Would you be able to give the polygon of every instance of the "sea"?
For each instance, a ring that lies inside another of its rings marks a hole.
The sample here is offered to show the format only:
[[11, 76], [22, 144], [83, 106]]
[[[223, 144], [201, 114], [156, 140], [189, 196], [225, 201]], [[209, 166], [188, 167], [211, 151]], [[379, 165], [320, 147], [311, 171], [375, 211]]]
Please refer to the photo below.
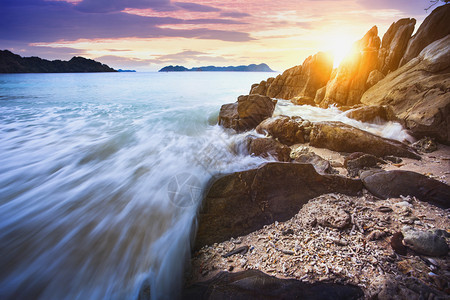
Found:
[[[138, 299], [143, 290], [154, 299], [173, 299], [180, 296], [195, 234], [198, 213], [203, 198], [213, 180], [229, 173], [253, 168], [273, 159], [250, 156], [245, 147], [244, 137], [255, 132], [237, 134], [216, 124], [221, 105], [235, 101], [239, 95], [248, 94], [251, 85], [277, 74], [269, 73], [235, 72], [138, 73], [12, 74], [0, 74], [0, 299]], [[312, 121], [338, 120], [383, 136], [403, 140], [411, 138], [399, 123], [366, 124], [349, 119], [334, 106], [326, 110], [309, 106], [295, 106], [288, 101], [279, 100], [274, 115], [299, 115]]]

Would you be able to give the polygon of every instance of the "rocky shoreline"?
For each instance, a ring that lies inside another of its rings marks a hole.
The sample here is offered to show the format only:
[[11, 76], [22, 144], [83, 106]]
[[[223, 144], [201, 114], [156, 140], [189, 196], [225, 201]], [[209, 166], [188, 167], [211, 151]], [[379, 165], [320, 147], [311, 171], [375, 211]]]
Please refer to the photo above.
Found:
[[[424, 21], [413, 37], [415, 19], [403, 19], [393, 23], [381, 40], [375, 26], [354, 46], [352, 54], [333, 70], [330, 58], [322, 52], [310, 57], [302, 64], [253, 86], [249, 95], [240, 96], [235, 103], [223, 105], [219, 115], [219, 125], [239, 133], [251, 131], [243, 143], [249, 154], [269, 158], [273, 160], [255, 169], [230, 174], [216, 180], [206, 194], [198, 219], [198, 227], [191, 266], [187, 276], [183, 299], [348, 299], [448, 299], [450, 295], [450, 258], [448, 254], [450, 231], [450, 3], [435, 9]], [[387, 139], [340, 122], [312, 122], [300, 116], [272, 116], [279, 99], [289, 100], [296, 105], [337, 106], [352, 118], [368, 123], [393, 121], [401, 123], [418, 141], [414, 143]]]

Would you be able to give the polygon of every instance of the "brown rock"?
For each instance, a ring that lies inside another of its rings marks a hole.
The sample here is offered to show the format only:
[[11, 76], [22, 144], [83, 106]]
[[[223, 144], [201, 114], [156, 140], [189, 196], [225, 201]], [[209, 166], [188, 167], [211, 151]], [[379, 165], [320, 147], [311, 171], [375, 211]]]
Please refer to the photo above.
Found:
[[359, 175], [359, 171], [362, 170], [375, 167], [378, 167], [378, 163], [379, 164], [387, 163], [386, 162], [373, 155], [369, 154], [365, 154], [361, 156], [354, 159], [348, 160], [346, 162], [346, 168], [350, 177], [355, 177]]
[[368, 78], [366, 82], [366, 89], [367, 89], [371, 87], [377, 83], [385, 77], [385, 75], [378, 70], [372, 70], [369, 74]]
[[370, 133], [345, 124], [341, 122], [319, 122], [314, 124], [310, 136], [310, 145], [315, 147], [324, 148], [340, 152], [363, 152], [380, 157], [388, 155], [393, 155], [403, 157], [407, 157], [415, 159], [420, 159], [420, 157], [408, 146], [400, 142], [393, 140], [383, 138]]
[[243, 96], [239, 96], [236, 103], [222, 105], [219, 115], [219, 124], [227, 128], [231, 128], [239, 132], [249, 130], [254, 128], [262, 121], [272, 115], [275, 105], [271, 98], [259, 95], [247, 95]]
[[402, 59], [401, 58], [400, 66], [404, 65], [417, 56], [426, 47], [432, 43], [447, 36], [450, 32], [450, 3], [442, 6], [438, 7], [428, 16], [425, 19], [418, 29], [416, 34], [411, 38], [409, 42], [405, 53]]
[[257, 93], [274, 98], [289, 99], [296, 97], [305, 97], [314, 99], [317, 90], [325, 85], [329, 79], [333, 64], [331, 57], [323, 52], [320, 52], [307, 58], [302, 65], [293, 67], [285, 71], [272, 80], [263, 81], [257, 86], [252, 86], [251, 93]]
[[293, 118], [286, 116], [278, 116], [267, 119], [262, 122], [257, 126], [256, 131], [261, 134], [268, 134], [274, 138], [278, 139], [282, 143], [290, 146], [291, 145], [305, 142], [305, 137], [304, 139], [305, 131], [303, 125], [304, 120], [298, 117], [297, 118]]
[[381, 42], [378, 36], [378, 31], [376, 26], [375, 26], [367, 32], [363, 38], [355, 43], [351, 54], [343, 60], [337, 69], [332, 75], [326, 86], [326, 91], [322, 100], [320, 95], [316, 95], [315, 102], [322, 107], [327, 107], [331, 104], [337, 104], [338, 106], [347, 105], [352, 105], [360, 103], [360, 99], [366, 88], [366, 84], [368, 77], [372, 70], [376, 69], [378, 65], [378, 52]]
[[339, 229], [343, 229], [351, 224], [351, 216], [342, 208], [338, 204], [329, 202], [325, 203], [315, 202], [310, 204], [305, 205], [302, 209], [302, 216], [300, 221], [303, 226], [313, 227], [317, 225], [326, 227], [330, 227]]
[[415, 172], [399, 170], [395, 170], [391, 171], [380, 171], [372, 173], [369, 170], [360, 176], [366, 188], [374, 195], [382, 199], [411, 195], [423, 201], [432, 203], [441, 207], [448, 208], [450, 207], [450, 187], [446, 184]]
[[360, 191], [362, 186], [360, 180], [354, 180], [335, 175], [319, 175], [310, 164], [288, 163], [267, 163], [256, 169], [234, 173], [223, 177], [214, 182], [203, 202], [203, 207], [199, 215], [199, 225], [194, 249], [217, 242], [221, 242], [230, 238], [247, 234], [275, 221], [285, 221], [294, 216], [307, 201], [319, 195], [332, 192], [354, 195]]
[[413, 19], [405, 18], [393, 23], [384, 35], [382, 40], [382, 44], [379, 53], [379, 68], [382, 73], [386, 74], [397, 69], [399, 65], [400, 61], [404, 54], [414, 28], [416, 21], [417, 20]]
[[419, 56], [413, 59], [407, 64], [388, 75], [364, 93], [361, 102], [366, 105], [391, 105], [396, 117], [402, 120], [408, 129], [418, 138], [425, 136], [435, 137], [441, 143], [450, 144], [450, 34], [448, 36], [431, 44], [422, 51]]
[[403, 240], [403, 236], [401, 232], [396, 232], [391, 238], [391, 246], [394, 251], [398, 254], [402, 255], [406, 255], [407, 253], [407, 248], [403, 245], [402, 240]]
[[208, 281], [196, 283], [186, 288], [183, 292], [182, 299], [204, 300], [209, 299], [213, 300], [218, 299], [247, 299], [251, 300], [268, 299], [286, 299], [323, 300], [353, 300], [360, 299], [363, 295], [363, 291], [357, 286], [332, 283], [308, 283], [293, 279], [282, 279], [270, 276], [258, 270], [248, 270], [234, 273], [221, 272]]
[[295, 162], [302, 163], [307, 163], [312, 164], [317, 172], [321, 174], [334, 174], [338, 173], [331, 165], [329, 161], [324, 159], [315, 153], [310, 152], [308, 153], [302, 154], [298, 156], [295, 158]]
[[291, 149], [287, 146], [271, 138], [258, 138], [254, 136], [250, 136], [246, 138], [248, 152], [253, 155], [263, 157], [263, 158], [272, 157], [279, 161], [286, 162], [290, 161], [290, 155]]
[[354, 109], [347, 111], [346, 116], [353, 119], [363, 122], [392, 121], [398, 121], [398, 120], [393, 111], [392, 107], [386, 105], [381, 106], [364, 106]]

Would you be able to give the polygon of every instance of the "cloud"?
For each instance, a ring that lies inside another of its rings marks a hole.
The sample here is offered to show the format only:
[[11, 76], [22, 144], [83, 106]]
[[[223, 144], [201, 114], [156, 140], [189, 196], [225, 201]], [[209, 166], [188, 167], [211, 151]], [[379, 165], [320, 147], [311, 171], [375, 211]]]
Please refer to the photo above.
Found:
[[[206, 25], [217, 24], [243, 24], [236, 21], [224, 19], [198, 19], [186, 20], [170, 17], [146, 17], [121, 12], [99, 13], [86, 13], [73, 8], [77, 7], [69, 3], [59, 1], [27, 0], [20, 0], [16, 2], [6, 0], [2, 4], [0, 12], [0, 35], [3, 40], [34, 43], [49, 43], [61, 40], [72, 41], [79, 39], [99, 39], [132, 37], [143, 38], [176, 37], [212, 39], [240, 42], [252, 40], [248, 33], [233, 31], [211, 29], [207, 28], [178, 30], [166, 28], [160, 28], [159, 26], [171, 24], [202, 24]], [[128, 1], [136, 6], [152, 2], [153, 6], [162, 5], [167, 1], [145, 1]], [[120, 8], [124, 1], [113, 0], [111, 5], [115, 5]], [[78, 5], [89, 3], [84, 1]], [[103, 3], [103, 0], [98, 3]]]
[[218, 12], [222, 10], [220, 9], [215, 7], [204, 5], [194, 3], [182, 2], [174, 2], [173, 4], [185, 10], [195, 12]]
[[171, 5], [170, 0], [83, 0], [74, 6], [76, 9], [83, 12], [96, 13], [119, 12], [127, 8], [138, 8], [142, 9], [149, 8], [162, 11], [173, 10], [178, 9]]
[[111, 55], [105, 55], [107, 56], [102, 56], [94, 58], [95, 60], [108, 65], [112, 67], [117, 69], [122, 68], [120, 69], [129, 68], [148, 68], [151, 64], [155, 62], [155, 61], [151, 59], [147, 59], [129, 58], [119, 56]]
[[413, 1], [409, 0], [394, 0], [396, 1], [388, 0], [379, 0], [375, 1], [371, 0], [357, 0], [364, 8], [374, 10], [378, 10], [395, 9], [405, 14], [405, 16], [424, 15], [425, 11], [424, 9], [428, 7], [428, 1], [422, 1], [423, 5], [422, 6], [417, 4], [412, 5]]
[[235, 12], [223, 12], [219, 15], [222, 17], [241, 18], [247, 17], [251, 16], [251, 15], [247, 13], [239, 12], [233, 11]]

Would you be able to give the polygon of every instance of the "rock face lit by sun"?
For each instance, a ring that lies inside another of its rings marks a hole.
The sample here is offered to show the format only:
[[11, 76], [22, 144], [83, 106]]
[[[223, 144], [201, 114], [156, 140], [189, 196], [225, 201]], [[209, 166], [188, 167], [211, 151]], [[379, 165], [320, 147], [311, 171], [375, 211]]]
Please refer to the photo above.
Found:
[[327, 40], [326, 51], [331, 53], [333, 57], [333, 64], [334, 68], [338, 67], [341, 62], [347, 57], [345, 56], [351, 55], [353, 43], [357, 40], [353, 37], [344, 34], [336, 33], [331, 33]]

